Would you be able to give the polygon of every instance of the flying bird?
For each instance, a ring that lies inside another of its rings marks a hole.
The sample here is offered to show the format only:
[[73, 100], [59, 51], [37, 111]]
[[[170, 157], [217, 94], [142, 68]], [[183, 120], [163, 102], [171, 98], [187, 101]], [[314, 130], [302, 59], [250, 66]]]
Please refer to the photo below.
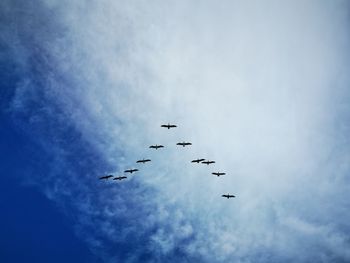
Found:
[[193, 163], [199, 163], [205, 160], [206, 159], [196, 159], [191, 161]]
[[125, 176], [121, 176], [113, 178], [113, 180], [122, 180], [128, 178]]
[[130, 169], [123, 171], [126, 173], [131, 173], [132, 174], [134, 172], [140, 171], [137, 169]]
[[236, 196], [228, 194], [227, 195], [225, 194], [221, 196], [224, 197], [228, 199], [230, 198], [234, 198]]
[[180, 142], [176, 144], [184, 147], [190, 145], [192, 145], [192, 143], [188, 142]]
[[160, 126], [168, 129], [172, 128], [176, 128], [178, 126], [171, 124], [168, 123], [167, 125], [165, 124], [164, 124]]
[[218, 177], [222, 175], [225, 175], [227, 173], [219, 172], [214, 172], [211, 174], [218, 176]]
[[209, 161], [204, 161], [201, 163], [209, 165], [210, 164], [215, 163], [215, 161], [213, 161], [207, 160]]
[[150, 146], [148, 147], [150, 148], [158, 150], [156, 149], [160, 148], [164, 148], [164, 146], [162, 145], [152, 145]]
[[143, 160], [139, 160], [135, 163], [144, 163], [152, 161], [149, 159], [141, 159]]
[[102, 180], [106, 180], [114, 176], [112, 175], [105, 175], [107, 176], [103, 176], [98, 179]]

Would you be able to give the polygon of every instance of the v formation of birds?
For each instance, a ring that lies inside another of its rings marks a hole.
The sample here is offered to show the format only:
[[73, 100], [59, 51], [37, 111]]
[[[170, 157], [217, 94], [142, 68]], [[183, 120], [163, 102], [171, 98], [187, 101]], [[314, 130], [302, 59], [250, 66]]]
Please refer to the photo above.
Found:
[[[111, 174], [107, 175], [106, 175], [99, 178], [101, 180], [107, 180], [113, 177], [112, 181], [113, 180], [117, 180], [120, 181], [128, 178], [126, 177], [128, 176], [115, 176]], [[215, 161], [203, 159], [195, 159], [190, 162], [199, 164], [200, 163], [208, 165], [215, 163]], [[180, 143], [175, 144], [183, 147], [192, 145], [192, 143], [188, 142], [178, 142]], [[150, 145], [149, 148], [157, 150], [160, 148], [164, 148], [164, 146], [162, 145]], [[135, 172], [138, 172], [139, 170], [135, 168], [131, 169], [128, 169], [123, 172], [125, 173], [129, 173], [131, 174]], [[168, 124], [166, 125], [161, 125], [161, 127], [169, 129], [178, 127], [175, 125]], [[142, 163], [144, 164], [152, 161], [149, 159], [143, 159], [141, 160], [137, 160], [136, 163]], [[217, 176], [217, 177], [227, 174], [223, 172], [212, 172], [212, 174]], [[234, 195], [228, 194], [224, 194], [220, 196], [227, 198], [227, 199], [235, 197]]]

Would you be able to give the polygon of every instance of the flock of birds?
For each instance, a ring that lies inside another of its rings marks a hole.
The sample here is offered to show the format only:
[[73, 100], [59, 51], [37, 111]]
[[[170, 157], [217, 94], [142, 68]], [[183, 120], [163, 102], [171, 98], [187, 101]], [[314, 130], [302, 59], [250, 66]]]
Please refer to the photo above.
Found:
[[[109, 174], [110, 175], [106, 175], [99, 178], [101, 180], [107, 180], [113, 177], [115, 177], [111, 180], [116, 180], [120, 181], [128, 178], [126, 177], [128, 176], [116, 176]], [[200, 163], [208, 165], [215, 163], [216, 162], [212, 160], [200, 159], [196, 159], [191, 161], [193, 163]], [[170, 124], [164, 124], [160, 127], [169, 129], [178, 127], [176, 126], [178, 125]], [[127, 173], [133, 174], [131, 173], [137, 172], [140, 170], [134, 168], [132, 169], [128, 169], [124, 171], [125, 175]], [[183, 147], [184, 147], [192, 145], [192, 143], [188, 142], [180, 142], [176, 144]], [[149, 148], [157, 150], [165, 147], [162, 145], [150, 145]], [[144, 159], [140, 160], [137, 160], [136, 163], [140, 163], [144, 164], [148, 162], [151, 162], [151, 159]], [[218, 177], [227, 174], [223, 172], [214, 172], [211, 174], [218, 176]], [[222, 197], [229, 199], [229, 198], [233, 198], [236, 196], [229, 194], [223, 194]]]

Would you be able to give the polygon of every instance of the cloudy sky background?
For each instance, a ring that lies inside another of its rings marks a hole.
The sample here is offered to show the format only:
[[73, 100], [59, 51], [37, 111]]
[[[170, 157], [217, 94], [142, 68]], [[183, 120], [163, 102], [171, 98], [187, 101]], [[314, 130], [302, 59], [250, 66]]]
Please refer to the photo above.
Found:
[[[1, 107], [3, 156], [7, 154], [1, 168], [3, 178], [16, 178], [15, 183], [22, 189], [35, 189], [44, 194], [59, 215], [69, 222], [70, 230], [89, 256], [81, 262], [256, 262], [350, 262], [349, 189], [350, 156], [349, 139], [350, 118], [349, 98], [349, 4], [345, 1], [221, 1], [151, 1], [32, 1], [18, 1], [1, 2]], [[141, 166], [139, 173], [120, 183], [97, 181], [100, 175], [106, 173], [120, 174], [127, 168], [136, 167], [135, 160], [149, 157], [153, 163]], [[194, 165], [189, 162], [195, 158], [207, 158], [217, 161], [214, 166]], [[179, 127], [173, 130], [160, 129], [160, 123], [176, 123]], [[192, 148], [178, 148], [175, 143], [184, 140], [193, 142]], [[163, 144], [167, 147], [155, 152], [147, 148], [152, 144]], [[6, 245], [0, 254], [5, 259], [13, 258]], [[236, 194], [237, 198], [224, 201], [220, 196], [224, 193]], [[218, 178], [210, 175], [215, 171], [224, 171], [228, 175]], [[13, 247], [19, 246], [23, 240], [15, 235]], [[37, 209], [39, 215], [45, 216], [45, 211]], [[28, 199], [33, 208], [37, 205]]]

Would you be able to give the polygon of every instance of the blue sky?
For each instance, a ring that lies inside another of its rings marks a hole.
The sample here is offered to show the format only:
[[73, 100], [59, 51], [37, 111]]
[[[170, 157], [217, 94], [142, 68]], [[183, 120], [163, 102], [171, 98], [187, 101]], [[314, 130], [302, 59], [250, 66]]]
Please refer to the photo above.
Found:
[[[348, 133], [350, 129], [349, 84], [349, 7], [347, 1], [223, 1], [219, 4], [209, 1], [144, 2], [140, 1], [6, 1], [0, 2], [0, 121], [0, 145], [2, 160], [0, 164], [0, 262], [171, 262], [350, 262], [349, 190], [350, 152]], [[99, 181], [97, 177], [107, 173], [121, 175], [125, 169], [137, 166], [141, 171], [120, 183]], [[189, 161], [196, 158], [216, 159], [215, 166], [194, 166]], [[179, 127], [173, 130], [160, 129], [161, 123], [175, 122]], [[186, 140], [193, 142], [193, 147], [180, 149], [174, 143]], [[149, 157], [153, 163], [143, 166], [136, 165], [135, 160]], [[147, 147], [152, 144], [164, 144], [166, 149], [151, 151]], [[235, 199], [223, 200], [220, 195], [228, 192], [237, 195]], [[216, 178], [210, 174], [219, 171], [225, 171], [227, 176]]]

